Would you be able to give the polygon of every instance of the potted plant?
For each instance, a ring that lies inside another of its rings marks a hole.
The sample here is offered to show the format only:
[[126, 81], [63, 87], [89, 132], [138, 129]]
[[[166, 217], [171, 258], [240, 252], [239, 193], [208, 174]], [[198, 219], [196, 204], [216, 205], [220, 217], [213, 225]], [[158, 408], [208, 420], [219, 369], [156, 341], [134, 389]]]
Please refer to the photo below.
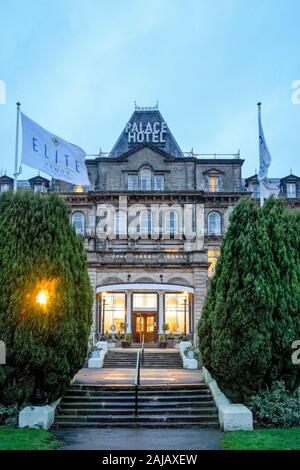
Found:
[[165, 334], [161, 334], [159, 337], [159, 344], [160, 348], [165, 348], [167, 347], [167, 343], [166, 339]]
[[121, 342], [123, 348], [128, 348], [130, 347], [131, 339], [131, 335], [130, 333], [126, 333], [124, 336], [124, 338]]

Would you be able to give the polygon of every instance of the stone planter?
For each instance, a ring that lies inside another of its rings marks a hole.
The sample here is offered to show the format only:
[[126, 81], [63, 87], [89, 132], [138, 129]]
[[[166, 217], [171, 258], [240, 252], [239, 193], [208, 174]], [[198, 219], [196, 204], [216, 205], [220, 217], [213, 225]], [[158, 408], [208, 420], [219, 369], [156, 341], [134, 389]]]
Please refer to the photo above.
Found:
[[187, 358], [190, 359], [194, 359], [194, 351], [188, 351], [187, 354]]
[[167, 341], [162, 341], [159, 343], [159, 347], [163, 349], [167, 348]]
[[125, 340], [123, 340], [122, 342], [121, 340], [122, 348], [129, 348], [130, 346], [130, 342]]

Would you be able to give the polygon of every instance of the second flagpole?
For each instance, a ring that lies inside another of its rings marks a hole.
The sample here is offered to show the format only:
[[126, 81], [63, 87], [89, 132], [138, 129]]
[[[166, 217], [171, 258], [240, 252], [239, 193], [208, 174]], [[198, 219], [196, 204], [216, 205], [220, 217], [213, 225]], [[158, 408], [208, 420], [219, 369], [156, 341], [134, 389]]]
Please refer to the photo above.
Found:
[[19, 174], [18, 161], [18, 156], [19, 136], [19, 127], [20, 113], [20, 109], [21, 103], [19, 102], [16, 103], [17, 107], [17, 111], [16, 126], [16, 133], [15, 150], [15, 154], [14, 173], [14, 183], [13, 188], [14, 194], [17, 190], [17, 179]]

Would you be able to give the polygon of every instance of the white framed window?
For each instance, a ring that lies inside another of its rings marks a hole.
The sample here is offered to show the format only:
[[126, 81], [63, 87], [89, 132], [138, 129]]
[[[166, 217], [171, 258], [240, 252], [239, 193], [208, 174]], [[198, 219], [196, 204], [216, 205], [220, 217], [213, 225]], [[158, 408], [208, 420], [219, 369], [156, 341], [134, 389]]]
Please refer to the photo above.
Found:
[[10, 190], [10, 185], [8, 184], [2, 184], [1, 187], [1, 192], [5, 192], [9, 190]]
[[219, 176], [210, 176], [209, 179], [209, 192], [218, 192], [219, 190]]
[[114, 218], [114, 226], [115, 234], [118, 238], [121, 235], [126, 235], [127, 233], [127, 214], [126, 212], [121, 210], [117, 210], [115, 213]]
[[287, 183], [287, 198], [296, 198], [296, 184], [294, 183]]
[[130, 174], [132, 175], [128, 175], [128, 190], [138, 190], [138, 175], [136, 174]]
[[102, 293], [102, 315], [104, 316], [103, 321], [103, 333], [107, 334], [112, 333], [111, 326], [115, 326], [116, 328], [115, 332], [124, 332], [120, 324], [125, 323], [126, 309], [126, 298], [125, 293]]
[[183, 334], [189, 332], [189, 305], [188, 296], [183, 293], [165, 293], [165, 321], [169, 326], [168, 332], [172, 333]]
[[140, 231], [141, 235], [146, 235], [151, 236], [152, 230], [152, 216], [151, 211], [148, 210], [146, 211], [141, 212], [140, 217]]
[[165, 190], [164, 189], [165, 183], [164, 179], [164, 175], [155, 175], [154, 178], [154, 190], [161, 191]]
[[133, 310], [157, 310], [157, 293], [134, 293], [133, 296]]
[[166, 216], [166, 231], [170, 238], [174, 238], [175, 234], [177, 234], [178, 230], [178, 220], [177, 213], [174, 211], [169, 211]]
[[77, 235], [84, 235], [85, 231], [85, 217], [83, 212], [77, 211], [72, 214], [72, 224], [74, 227]]
[[34, 190], [35, 194], [37, 192], [44, 192], [45, 190], [45, 186], [42, 182], [41, 184], [34, 184]]
[[219, 236], [221, 235], [221, 218], [220, 213], [216, 211], [213, 211], [208, 214], [208, 235], [212, 235]]
[[259, 198], [260, 196], [260, 187], [259, 183], [252, 183], [251, 187], [252, 193], [252, 197], [255, 198]]
[[141, 172], [141, 190], [151, 190], [152, 182], [152, 174], [151, 170], [147, 169], [142, 169]]

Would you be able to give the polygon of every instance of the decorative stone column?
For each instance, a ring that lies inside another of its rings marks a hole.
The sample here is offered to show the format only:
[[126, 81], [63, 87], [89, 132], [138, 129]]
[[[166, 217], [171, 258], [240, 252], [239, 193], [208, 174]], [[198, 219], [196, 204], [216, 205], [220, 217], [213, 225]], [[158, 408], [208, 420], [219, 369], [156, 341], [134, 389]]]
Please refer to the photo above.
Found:
[[132, 309], [132, 292], [130, 291], [126, 291], [126, 313], [127, 333], [131, 333], [131, 327]]
[[164, 292], [160, 291], [159, 294], [159, 299], [158, 318], [158, 330], [159, 334], [163, 334], [162, 326], [164, 322]]

